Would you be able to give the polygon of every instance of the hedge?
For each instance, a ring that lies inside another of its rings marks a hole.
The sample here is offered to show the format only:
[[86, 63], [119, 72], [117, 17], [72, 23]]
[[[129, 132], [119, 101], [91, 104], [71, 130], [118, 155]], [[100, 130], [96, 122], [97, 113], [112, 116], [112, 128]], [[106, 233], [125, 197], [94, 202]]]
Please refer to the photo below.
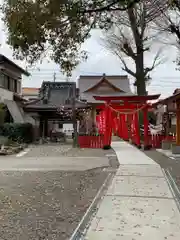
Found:
[[13, 141], [20, 142], [29, 143], [33, 141], [33, 128], [32, 124], [28, 123], [6, 123], [1, 126], [0, 127], [0, 135], [3, 136], [7, 137]]

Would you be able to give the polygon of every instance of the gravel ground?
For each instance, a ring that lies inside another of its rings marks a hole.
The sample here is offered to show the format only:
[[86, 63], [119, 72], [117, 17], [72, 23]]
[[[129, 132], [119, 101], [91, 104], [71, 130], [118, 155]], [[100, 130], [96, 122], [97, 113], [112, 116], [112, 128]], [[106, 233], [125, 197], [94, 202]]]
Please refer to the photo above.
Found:
[[85, 149], [79, 148], [72, 148], [72, 145], [70, 144], [45, 144], [41, 145], [33, 145], [29, 146], [29, 150], [25, 157], [49, 157], [47, 156], [54, 157], [60, 156], [75, 157], [103, 157], [108, 154], [114, 154], [114, 150], [112, 149], [107, 150], [99, 149], [95, 149], [83, 148]]
[[149, 151], [145, 151], [145, 154], [151, 158], [156, 162], [163, 168], [165, 169], [169, 169], [171, 173], [171, 174], [175, 180], [179, 189], [180, 189], [180, 158], [174, 159], [169, 158], [161, 153], [155, 150], [151, 150]]
[[101, 170], [103, 169], [96, 169], [83, 172], [64, 172], [60, 171], [46, 172], [0, 172], [0, 239], [5, 240], [65, 240], [69, 239], [73, 231], [76, 227], [104, 181], [108, 173]]

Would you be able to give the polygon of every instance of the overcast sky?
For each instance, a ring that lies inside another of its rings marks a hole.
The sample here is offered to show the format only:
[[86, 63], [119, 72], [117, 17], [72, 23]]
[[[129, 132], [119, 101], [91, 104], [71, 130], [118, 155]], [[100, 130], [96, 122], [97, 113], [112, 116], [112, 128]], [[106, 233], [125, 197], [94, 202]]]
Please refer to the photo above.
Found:
[[[98, 31], [94, 31], [91, 38], [84, 44], [83, 48], [89, 52], [89, 57], [87, 61], [79, 65], [73, 73], [73, 80], [77, 79], [79, 75], [93, 75], [106, 73], [111, 75], [126, 74], [122, 70], [122, 66], [120, 61], [116, 57], [111, 54], [102, 46], [100, 38], [100, 34]], [[152, 80], [148, 89], [149, 93], [161, 93], [161, 98], [171, 95], [176, 88], [180, 88], [180, 71], [176, 71], [176, 66], [173, 62], [176, 58], [176, 54], [177, 50], [172, 47], [166, 47], [162, 55], [166, 58], [166, 62], [156, 68], [151, 75], [152, 76]], [[50, 63], [44, 58], [43, 64], [34, 66], [34, 70], [30, 71], [33, 75], [31, 77], [23, 79], [23, 86], [30, 87], [40, 87], [42, 80], [52, 81], [54, 72], [56, 72], [56, 81], [61, 81], [66, 79], [60, 72], [59, 67], [52, 62]], [[4, 27], [1, 21], [0, 26], [1, 35], [0, 33], [0, 52], [9, 58], [14, 61], [22, 67], [26, 68], [26, 63], [17, 61], [13, 59], [12, 52], [10, 48], [6, 43], [6, 35], [4, 31], [3, 32]], [[153, 58], [153, 54], [149, 54], [146, 58], [146, 63], [151, 63]], [[133, 82], [131, 78], [131, 86]]]

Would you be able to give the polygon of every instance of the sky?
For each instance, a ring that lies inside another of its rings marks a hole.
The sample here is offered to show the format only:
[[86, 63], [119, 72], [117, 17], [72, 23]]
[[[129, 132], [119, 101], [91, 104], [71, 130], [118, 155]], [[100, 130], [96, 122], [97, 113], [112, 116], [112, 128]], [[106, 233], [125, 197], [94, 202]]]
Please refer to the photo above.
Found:
[[[86, 41], [82, 48], [83, 49], [88, 51], [89, 55], [88, 60], [82, 63], [73, 71], [72, 78], [73, 82], [77, 79], [79, 75], [101, 75], [104, 73], [107, 75], [121, 75], [127, 74], [122, 71], [122, 65], [120, 61], [117, 57], [113, 55], [102, 45], [101, 38], [101, 33], [97, 30], [92, 33], [92, 37]], [[149, 94], [161, 94], [161, 98], [171, 95], [176, 88], [180, 88], [180, 71], [176, 71], [176, 64], [172, 62], [176, 59], [177, 49], [171, 46], [166, 46], [163, 52], [164, 63], [155, 68], [151, 75], [152, 80], [147, 89]], [[52, 62], [48, 62], [46, 58], [41, 65], [37, 64], [30, 71], [32, 77], [23, 77], [23, 87], [40, 87], [43, 80], [44, 81], [53, 81], [53, 74], [56, 73], [56, 81], [65, 81], [67, 80], [66, 76], [63, 76], [60, 71], [59, 66]], [[6, 34], [4, 30], [5, 28], [1, 20], [0, 25], [0, 53], [4, 55], [9, 58], [22, 67], [24, 68], [28, 65], [24, 62], [15, 60], [13, 57], [13, 53], [10, 47], [6, 43]], [[152, 62], [155, 51], [146, 57], [145, 61], [148, 65]], [[133, 83], [133, 79], [130, 78], [130, 82], [132, 90], [134, 90]], [[157, 43], [156, 50], [162, 46]], [[131, 62], [128, 66], [132, 67]]]

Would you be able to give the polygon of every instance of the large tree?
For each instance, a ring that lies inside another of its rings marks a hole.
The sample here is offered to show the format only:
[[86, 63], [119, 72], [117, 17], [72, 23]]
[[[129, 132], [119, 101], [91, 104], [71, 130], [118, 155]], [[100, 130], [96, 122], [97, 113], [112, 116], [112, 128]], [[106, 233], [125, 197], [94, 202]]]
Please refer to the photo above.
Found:
[[21, 59], [26, 59], [30, 64], [42, 58], [45, 53], [49, 52], [51, 57], [56, 63], [60, 64], [61, 70], [69, 74], [78, 64], [82, 57], [86, 57], [85, 53], [80, 51], [80, 46], [90, 35], [91, 28], [106, 27], [110, 21], [112, 12], [124, 11], [132, 7], [136, 3], [141, 0], [4, 0], [3, 8], [4, 16], [4, 21], [7, 27], [8, 37], [8, 42], [13, 48], [15, 56]]
[[[156, 0], [154, 1], [143, 0], [119, 15], [119, 13], [114, 13], [112, 17], [112, 26], [106, 31], [104, 31], [105, 35], [104, 41], [105, 47], [118, 57], [123, 65], [123, 70], [132, 76], [135, 80], [134, 84], [137, 88], [138, 95], [142, 95], [146, 94], [146, 82], [150, 79], [150, 73], [157, 65], [161, 63], [160, 55], [162, 48], [157, 49], [151, 64], [153, 65], [147, 66], [146, 65], [144, 60], [146, 53], [152, 52], [151, 51], [157, 35], [158, 31], [153, 28], [154, 24], [154, 20], [160, 16], [167, 6], [161, 1]], [[132, 62], [135, 67], [132, 68]]]

